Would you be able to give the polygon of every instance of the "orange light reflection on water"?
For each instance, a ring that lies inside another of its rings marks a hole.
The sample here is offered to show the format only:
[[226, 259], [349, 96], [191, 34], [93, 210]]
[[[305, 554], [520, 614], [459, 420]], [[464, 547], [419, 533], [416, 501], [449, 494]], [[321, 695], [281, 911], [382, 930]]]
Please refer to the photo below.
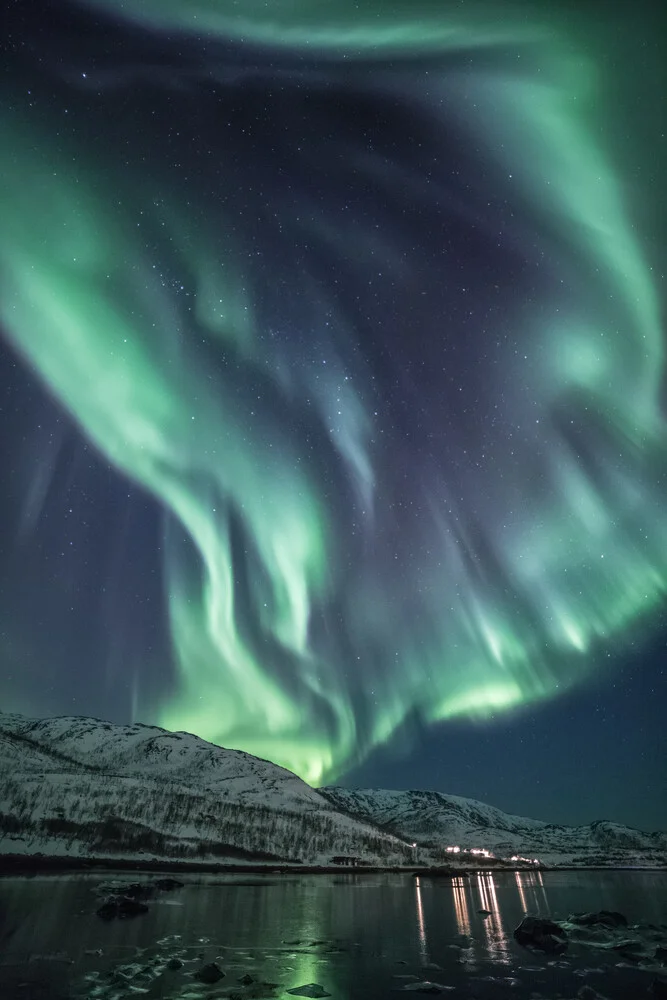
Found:
[[508, 938], [504, 928], [496, 893], [496, 888], [493, 875], [489, 873], [482, 873], [477, 876], [477, 885], [480, 901], [480, 907], [488, 911], [490, 915], [483, 920], [483, 925], [486, 937], [487, 950], [491, 959], [504, 964], [510, 964], [510, 958], [508, 950]]
[[459, 933], [470, 936], [470, 922], [469, 907], [466, 892], [468, 883], [467, 879], [461, 878], [454, 878], [452, 882], [456, 920]]
[[422, 897], [420, 880], [417, 876], [415, 880], [417, 918], [420, 952], [423, 963], [428, 962], [428, 951], [425, 924]]
[[515, 873], [517, 888], [524, 913], [540, 914], [546, 917], [549, 913], [549, 905], [541, 872], [524, 871]]
[[523, 885], [523, 873], [517, 871], [515, 874], [517, 887], [521, 902], [521, 904], [524, 914], [529, 912], [526, 896]]

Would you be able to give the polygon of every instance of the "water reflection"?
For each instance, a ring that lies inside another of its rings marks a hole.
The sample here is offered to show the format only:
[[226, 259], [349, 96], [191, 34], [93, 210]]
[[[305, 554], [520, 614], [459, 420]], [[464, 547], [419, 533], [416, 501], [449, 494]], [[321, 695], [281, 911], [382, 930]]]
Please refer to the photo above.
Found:
[[428, 952], [424, 914], [422, 896], [422, 889], [419, 876], [415, 880], [417, 920], [419, 939], [419, 945], [420, 957], [424, 965], [428, 962]]
[[510, 960], [508, 952], [508, 938], [505, 931], [498, 902], [495, 883], [493, 875], [489, 873], [479, 873], [476, 878], [480, 904], [480, 908], [489, 911], [490, 915], [482, 922], [485, 934], [488, 953], [490, 958], [503, 964], [509, 964]]
[[[278, 983], [280, 994], [306, 983], [319, 983], [331, 996], [384, 1000], [416, 978], [434, 978], [455, 988], [460, 996], [473, 994], [488, 1000], [511, 994], [518, 1000], [526, 1000], [538, 990], [543, 995], [575, 996], [580, 987], [579, 970], [591, 962], [585, 955], [570, 973], [565, 968], [535, 970], [513, 941], [512, 930], [527, 912], [551, 913], [556, 919], [576, 910], [603, 908], [624, 911], [630, 921], [667, 922], [667, 876], [656, 873], [486, 872], [453, 879], [414, 878], [406, 875], [285, 876], [281, 878], [222, 876], [189, 878], [179, 892], [155, 895], [147, 913], [136, 920], [105, 923], [94, 916], [105, 877], [0, 879], [0, 1000], [27, 1000], [27, 992], [12, 986], [27, 981], [44, 983], [44, 991], [33, 996], [111, 999], [117, 996], [117, 968], [133, 961], [148, 969], [173, 957], [185, 959], [186, 967], [153, 983], [150, 996], [164, 1000], [182, 1000], [186, 995], [203, 997], [203, 991], [193, 992], [192, 970], [202, 962], [217, 961], [226, 972], [227, 995], [246, 974], [256, 982]], [[622, 980], [616, 990], [611, 979], [602, 992], [614, 1000], [644, 995]], [[629, 965], [621, 975], [635, 975]]]
[[470, 921], [469, 905], [467, 896], [468, 882], [467, 878], [453, 878], [452, 883], [454, 898], [454, 903], [457, 927], [460, 934], [469, 936], [471, 928]]
[[543, 879], [542, 872], [527, 871], [515, 873], [516, 883], [522, 907], [524, 913], [548, 915], [550, 910]]
[[522, 873], [517, 871], [515, 874], [517, 887], [522, 907], [524, 913], [528, 913], [529, 911], [526, 895], [523, 884]]

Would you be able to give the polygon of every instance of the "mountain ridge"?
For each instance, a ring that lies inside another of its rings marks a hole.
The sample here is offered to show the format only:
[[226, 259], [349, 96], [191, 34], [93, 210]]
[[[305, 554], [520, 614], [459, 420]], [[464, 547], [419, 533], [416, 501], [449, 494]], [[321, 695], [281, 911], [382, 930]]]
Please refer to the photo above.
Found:
[[603, 819], [582, 827], [570, 827], [512, 815], [478, 801], [435, 791], [326, 788], [315, 789], [286, 769], [245, 752], [216, 746], [189, 733], [169, 731], [140, 723], [123, 726], [88, 717], [71, 716], [37, 719], [0, 711], [0, 854], [197, 860], [278, 860], [325, 865], [334, 855], [358, 856], [368, 863], [385, 866], [474, 862], [467, 850], [488, 851], [488, 861], [517, 857], [552, 864], [667, 864], [667, 833], [644, 833]]
[[638, 857], [647, 854], [667, 857], [667, 833], [659, 831], [649, 833], [604, 820], [576, 827], [511, 815], [495, 807], [474, 800], [435, 791], [408, 790], [348, 789], [332, 786], [319, 789], [333, 805], [372, 821], [380, 827], [426, 847], [447, 848], [476, 848], [504, 858], [523, 854], [550, 863], [564, 863], [586, 853], [594, 854], [597, 862], [604, 860], [598, 856], [604, 851], [619, 864], [623, 853]]

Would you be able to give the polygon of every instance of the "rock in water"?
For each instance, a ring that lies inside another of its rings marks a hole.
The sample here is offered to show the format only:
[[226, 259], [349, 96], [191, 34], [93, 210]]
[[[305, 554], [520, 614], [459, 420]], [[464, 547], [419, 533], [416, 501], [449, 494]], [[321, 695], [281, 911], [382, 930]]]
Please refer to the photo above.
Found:
[[557, 924], [549, 919], [527, 916], [514, 931], [514, 936], [518, 943], [524, 947], [531, 947], [545, 952], [557, 954], [565, 951], [568, 945], [567, 937], [563, 929]]
[[107, 900], [96, 912], [99, 917], [105, 920], [120, 919], [125, 919], [142, 914], [147, 913], [149, 908], [146, 904], [134, 898], [126, 896], [116, 896]]
[[161, 891], [172, 891], [184, 887], [184, 883], [176, 879], [165, 877], [157, 880], [154, 884], [155, 888]]
[[204, 984], [211, 985], [216, 983], [226, 975], [215, 962], [202, 966], [195, 974], [195, 978]]
[[97, 892], [107, 897], [113, 896], [126, 897], [134, 899], [150, 899], [153, 895], [153, 887], [148, 884], [144, 884], [136, 882], [113, 882], [109, 883], [103, 883], [97, 887]]
[[332, 995], [327, 992], [318, 984], [311, 983], [287, 991], [288, 994], [299, 996], [314, 998], [328, 997]]

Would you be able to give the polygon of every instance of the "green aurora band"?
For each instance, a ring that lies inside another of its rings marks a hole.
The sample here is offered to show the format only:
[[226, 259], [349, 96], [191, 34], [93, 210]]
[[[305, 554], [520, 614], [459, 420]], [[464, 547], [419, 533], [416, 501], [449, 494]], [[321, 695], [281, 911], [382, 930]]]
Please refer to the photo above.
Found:
[[[389, 489], [368, 368], [330, 350], [326, 379], [310, 360], [301, 382], [263, 335], [264, 318], [254, 309], [253, 276], [236, 230], [220, 212], [194, 211], [167, 181], [111, 170], [102, 152], [34, 125], [28, 107], [16, 101], [2, 110], [1, 320], [9, 338], [102, 454], [157, 499], [168, 516], [165, 575], [177, 684], [158, 712], [159, 723], [279, 762], [315, 784], [333, 779], [416, 715], [428, 723], [460, 717], [478, 718], [554, 696], [589, 676], [610, 644], [663, 603], [667, 578], [667, 516], [659, 486], [667, 452], [659, 395], [665, 364], [657, 294], [613, 167], [596, 137], [594, 73], [551, 29], [479, 5], [471, 21], [448, 19], [442, 4], [413, 0], [405, 4], [295, 2], [272, 5], [244, 0], [242, 4], [164, 0], [98, 0], [91, 4], [152, 28], [318, 54], [329, 64], [517, 47], [525, 56], [520, 69], [489, 60], [473, 71], [457, 70], [442, 87], [448, 115], [465, 105], [460, 124], [502, 176], [517, 215], [531, 219], [549, 255], [563, 298], [516, 306], [514, 320], [531, 359], [530, 384], [539, 387], [538, 406], [527, 405], [523, 357], [505, 358], [505, 379], [516, 386], [516, 399], [506, 401], [503, 428], [525, 428], [497, 444], [506, 475], [490, 486], [487, 471], [474, 465], [463, 491], [449, 485], [447, 468], [432, 480], [410, 558], [390, 536]], [[363, 515], [357, 565], [341, 556], [341, 517], [295, 420], [279, 418], [307, 401]], [[188, 304], [136, 234], [140, 215], [175, 251], [189, 290]], [[234, 533], [245, 539], [248, 600], [239, 598]], [[378, 235], [366, 233], [350, 248], [364, 264]], [[347, 239], [322, 221], [318, 237], [338, 247]], [[368, 550], [397, 548], [396, 576], [390, 577], [391, 557], [373, 560]], [[491, 498], [474, 520], [466, 515], [477, 490]], [[203, 343], [225, 361], [212, 379]], [[580, 420], [563, 418], [562, 400], [575, 400]], [[342, 620], [345, 642], [320, 623]]]

